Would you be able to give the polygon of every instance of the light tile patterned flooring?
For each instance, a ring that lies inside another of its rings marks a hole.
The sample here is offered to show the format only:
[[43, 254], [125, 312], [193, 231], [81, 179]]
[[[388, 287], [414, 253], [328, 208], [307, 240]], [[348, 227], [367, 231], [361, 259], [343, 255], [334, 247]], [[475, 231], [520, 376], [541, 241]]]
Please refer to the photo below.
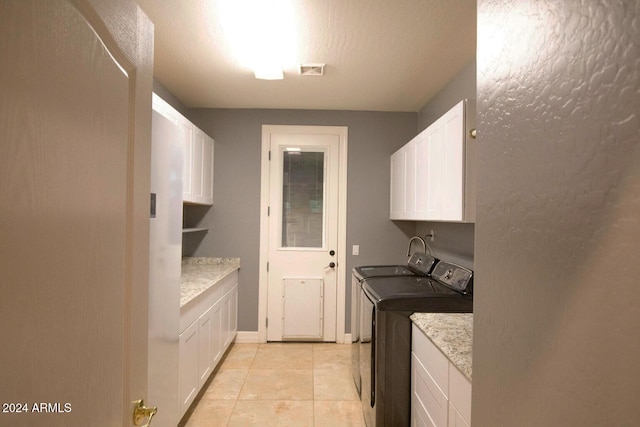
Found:
[[361, 427], [365, 425], [360, 404], [350, 371], [351, 363], [350, 346], [341, 344], [268, 343], [264, 344], [234, 344], [179, 425], [181, 427], [255, 426], [300, 427]]

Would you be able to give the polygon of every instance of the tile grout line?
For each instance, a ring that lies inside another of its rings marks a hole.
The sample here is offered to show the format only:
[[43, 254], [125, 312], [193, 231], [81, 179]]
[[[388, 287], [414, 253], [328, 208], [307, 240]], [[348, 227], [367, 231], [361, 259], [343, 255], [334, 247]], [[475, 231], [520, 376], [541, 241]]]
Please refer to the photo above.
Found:
[[261, 344], [258, 345], [247, 370], [247, 373], [237, 394], [233, 408], [226, 423], [227, 427], [228, 426], [235, 412], [239, 402], [242, 391], [243, 390], [248, 379], [257, 355], [259, 349]]

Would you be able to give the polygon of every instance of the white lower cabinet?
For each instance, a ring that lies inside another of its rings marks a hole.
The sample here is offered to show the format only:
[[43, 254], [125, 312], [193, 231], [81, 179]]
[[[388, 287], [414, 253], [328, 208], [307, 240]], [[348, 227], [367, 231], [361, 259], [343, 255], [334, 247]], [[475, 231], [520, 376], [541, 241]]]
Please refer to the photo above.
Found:
[[195, 398], [199, 389], [198, 382], [198, 325], [195, 321], [179, 335], [179, 383], [180, 415], [182, 416]]
[[233, 341], [237, 333], [237, 315], [238, 273], [234, 272], [206, 291], [188, 306], [181, 314], [180, 320], [179, 351], [179, 394], [181, 417], [193, 402], [198, 393], [216, 367], [225, 352]]
[[471, 383], [424, 334], [413, 324], [412, 337], [411, 398], [411, 427], [427, 426], [432, 427], [469, 427], [471, 423]]

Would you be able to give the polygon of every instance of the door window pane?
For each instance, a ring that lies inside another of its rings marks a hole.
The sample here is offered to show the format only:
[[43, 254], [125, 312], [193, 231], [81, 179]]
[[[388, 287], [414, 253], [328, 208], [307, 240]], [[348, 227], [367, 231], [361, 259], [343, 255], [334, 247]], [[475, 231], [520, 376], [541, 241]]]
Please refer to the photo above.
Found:
[[283, 151], [282, 238], [282, 247], [322, 248], [324, 241], [324, 180], [325, 152]]

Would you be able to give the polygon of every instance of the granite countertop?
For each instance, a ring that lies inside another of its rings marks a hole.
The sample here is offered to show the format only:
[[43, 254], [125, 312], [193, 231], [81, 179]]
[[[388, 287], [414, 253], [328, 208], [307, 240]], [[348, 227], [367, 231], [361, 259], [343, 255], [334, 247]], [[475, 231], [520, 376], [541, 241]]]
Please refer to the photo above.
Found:
[[240, 269], [240, 258], [191, 257], [182, 259], [181, 282], [181, 290], [180, 307], [184, 306], [188, 303], [196, 298], [205, 291], [236, 270]]
[[471, 382], [472, 376], [472, 343], [473, 313], [415, 313], [410, 317], [413, 322], [445, 355]]

